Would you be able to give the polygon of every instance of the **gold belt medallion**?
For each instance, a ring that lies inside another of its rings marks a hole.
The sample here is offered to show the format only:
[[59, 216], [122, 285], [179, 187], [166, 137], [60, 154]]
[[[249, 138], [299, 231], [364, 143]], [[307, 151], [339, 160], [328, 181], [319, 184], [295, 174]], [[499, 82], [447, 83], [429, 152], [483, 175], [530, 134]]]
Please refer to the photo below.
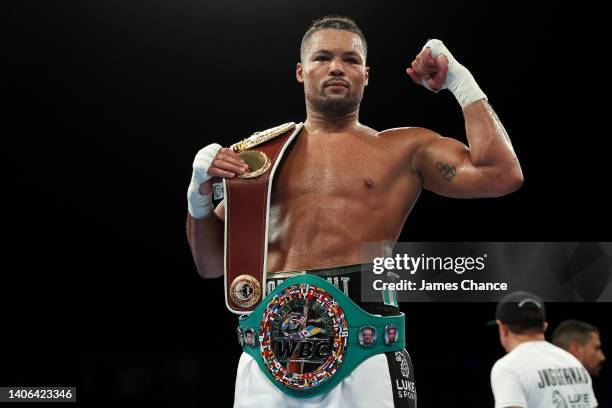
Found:
[[230, 295], [234, 303], [243, 308], [248, 308], [256, 304], [259, 300], [261, 296], [261, 285], [255, 277], [245, 274], [237, 277], [233, 280], [230, 286]]
[[253, 150], [252, 148], [283, 134], [297, 126], [294, 122], [289, 122], [279, 126], [255, 133], [250, 137], [232, 145], [231, 149], [238, 153], [249, 166], [249, 170], [242, 174], [240, 178], [246, 179], [258, 177], [266, 172], [271, 167], [271, 161], [267, 155], [263, 152], [258, 150]]

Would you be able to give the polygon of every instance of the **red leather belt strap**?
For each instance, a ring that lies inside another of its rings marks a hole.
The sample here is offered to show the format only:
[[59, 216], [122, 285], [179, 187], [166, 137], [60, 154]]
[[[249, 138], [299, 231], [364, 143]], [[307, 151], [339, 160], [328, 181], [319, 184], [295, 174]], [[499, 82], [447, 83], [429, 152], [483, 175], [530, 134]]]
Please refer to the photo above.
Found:
[[266, 274], [267, 236], [268, 213], [271, 189], [274, 173], [282, 158], [283, 154], [300, 131], [303, 125], [299, 123], [296, 127], [252, 149], [265, 153], [271, 161], [270, 170], [255, 178], [245, 179], [237, 177], [230, 179], [224, 179], [225, 199], [225, 292], [226, 304], [229, 310], [235, 313], [243, 314], [248, 313], [255, 309], [265, 295]]

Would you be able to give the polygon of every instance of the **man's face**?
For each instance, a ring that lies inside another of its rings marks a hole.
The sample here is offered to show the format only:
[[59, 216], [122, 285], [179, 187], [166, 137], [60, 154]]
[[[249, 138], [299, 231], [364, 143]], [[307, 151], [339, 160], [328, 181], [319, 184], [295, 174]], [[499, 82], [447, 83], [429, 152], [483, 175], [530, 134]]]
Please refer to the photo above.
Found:
[[332, 117], [344, 115], [357, 110], [362, 99], [365, 86], [368, 82], [368, 69], [365, 65], [364, 47], [358, 35], [348, 31], [333, 29], [324, 29], [314, 33], [310, 38], [302, 62], [297, 64], [296, 75], [298, 82], [303, 83], [306, 100], [312, 109], [326, 116]]
[[394, 342], [396, 338], [396, 330], [390, 329], [388, 332], [388, 336], [389, 342]]
[[597, 377], [601, 371], [602, 365], [605, 360], [605, 356], [602, 350], [600, 338], [598, 334], [592, 331], [589, 341], [584, 345], [578, 345], [578, 355], [577, 357], [585, 367], [592, 377]]
[[363, 340], [364, 344], [371, 344], [373, 341], [373, 332], [370, 330], [367, 329], [363, 331]]

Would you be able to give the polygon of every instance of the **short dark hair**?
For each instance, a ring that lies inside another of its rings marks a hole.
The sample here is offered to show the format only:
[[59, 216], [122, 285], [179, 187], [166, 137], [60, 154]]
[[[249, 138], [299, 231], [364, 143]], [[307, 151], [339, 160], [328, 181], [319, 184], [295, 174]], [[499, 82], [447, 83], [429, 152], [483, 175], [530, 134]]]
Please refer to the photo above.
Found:
[[538, 326], [528, 326], [513, 324], [508, 324], [506, 325], [509, 331], [516, 335], [528, 335], [539, 334], [544, 333], [544, 323]]
[[364, 50], [364, 58], [367, 57], [367, 42], [363, 33], [354, 20], [348, 17], [335, 15], [329, 15], [313, 21], [306, 31], [302, 39], [300, 49], [300, 56], [302, 60], [305, 54], [308, 42], [311, 36], [316, 32], [325, 29], [334, 29], [348, 31], [357, 34], [362, 41]]
[[562, 322], [554, 331], [552, 335], [552, 342], [559, 347], [566, 349], [569, 348], [570, 343], [576, 342], [582, 345], [586, 344], [590, 340], [591, 333], [595, 333], [599, 334], [599, 330], [594, 326], [588, 323], [582, 321], [570, 319]]

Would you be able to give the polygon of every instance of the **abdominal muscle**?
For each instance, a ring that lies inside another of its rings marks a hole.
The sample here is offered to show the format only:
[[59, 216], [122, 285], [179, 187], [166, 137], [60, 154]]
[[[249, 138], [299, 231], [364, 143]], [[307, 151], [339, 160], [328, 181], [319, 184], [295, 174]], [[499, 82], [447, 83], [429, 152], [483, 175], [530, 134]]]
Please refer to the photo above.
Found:
[[[321, 268], [368, 262], [374, 256], [383, 256], [381, 246], [381, 253], [362, 253], [362, 244], [368, 242], [396, 242], [409, 211], [392, 204], [388, 205], [382, 204], [378, 207], [372, 207], [372, 203], [344, 197], [323, 197], [318, 194], [310, 197], [271, 207], [269, 233], [267, 271], [272, 272]], [[415, 196], [411, 203], [417, 200]]]

